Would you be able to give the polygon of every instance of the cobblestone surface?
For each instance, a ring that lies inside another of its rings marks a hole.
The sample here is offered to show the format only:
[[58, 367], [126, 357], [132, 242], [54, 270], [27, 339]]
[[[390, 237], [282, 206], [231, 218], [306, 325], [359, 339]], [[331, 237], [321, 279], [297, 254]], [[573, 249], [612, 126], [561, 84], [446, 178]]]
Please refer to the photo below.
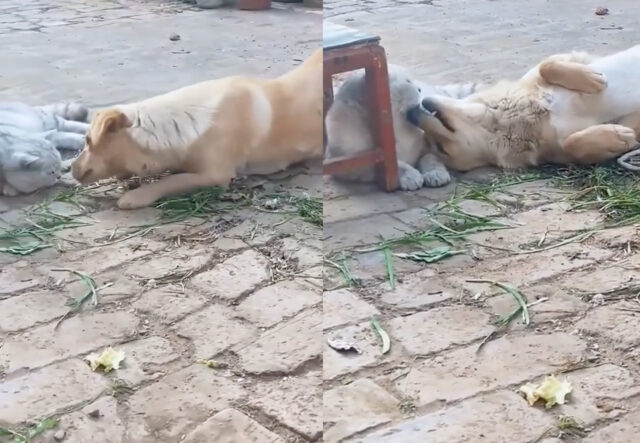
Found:
[[[48, 248], [22, 258], [0, 253], [0, 427], [21, 428], [53, 415], [60, 420], [56, 430], [66, 431], [65, 442], [139, 443], [150, 442], [292, 442], [319, 441], [322, 432], [320, 336], [322, 229], [293, 214], [264, 212], [259, 197], [253, 205], [200, 219], [162, 225], [141, 235], [140, 226], [157, 225], [162, 211], [153, 209], [125, 212], [114, 209], [116, 193], [105, 187], [74, 193], [82, 208], [60, 201], [47, 205], [52, 211], [76, 216], [88, 225], [58, 232], [59, 248]], [[321, 37], [320, 11], [274, 4], [274, 9], [257, 13], [226, 9], [202, 12], [180, 1], [0, 1], [0, 35], [4, 41], [0, 77], [0, 100], [19, 100], [34, 104], [75, 99], [94, 107], [140, 99], [201, 80], [235, 74], [270, 76], [285, 72], [318, 47]], [[285, 195], [322, 195], [318, 164], [284, 173], [277, 183], [255, 183], [255, 196], [267, 192]], [[0, 228], [26, 224], [26, 211], [69, 189], [60, 186], [37, 195], [0, 200]], [[92, 372], [83, 357], [109, 346], [125, 351], [124, 367], [110, 373]], [[99, 289], [97, 307], [89, 303], [55, 327], [69, 309], [68, 298], [83, 296], [88, 288], [72, 274], [55, 269], [70, 269], [91, 276]], [[198, 359], [212, 359], [221, 364], [213, 369], [198, 363]], [[172, 32], [182, 36], [178, 42], [168, 40]], [[54, 441], [49, 431], [41, 441]]]
[[[632, 443], [637, 440], [640, 378], [639, 340], [640, 320], [635, 302], [604, 298], [604, 306], [591, 303], [592, 295], [637, 284], [639, 277], [638, 226], [602, 231], [583, 243], [573, 243], [535, 254], [513, 255], [509, 252], [545, 245], [602, 221], [595, 211], [569, 212], [564, 194], [545, 181], [524, 183], [490, 195], [502, 207], [466, 200], [458, 205], [471, 214], [497, 215], [514, 229], [474, 234], [465, 245], [475, 256], [461, 255], [425, 266], [393, 257], [397, 286], [390, 288], [383, 251], [360, 252], [380, 243], [380, 237], [393, 238], [421, 230], [432, 224], [424, 209], [451, 198], [457, 184], [438, 189], [425, 189], [412, 193], [386, 194], [365, 186], [348, 186], [324, 179], [325, 255], [337, 266], [347, 265], [350, 278], [359, 284], [345, 288], [344, 272], [325, 266], [325, 340], [339, 338], [358, 346], [362, 354], [341, 354], [324, 345], [324, 441], [405, 442], [557, 442], [556, 419], [563, 414], [582, 422], [590, 430], [585, 438], [574, 436], [561, 441]], [[390, 62], [406, 66], [422, 80], [437, 83], [498, 80], [517, 77], [546, 55], [578, 49], [606, 53], [637, 44], [636, 22], [640, 5], [628, 0], [613, 0], [600, 4], [609, 8], [610, 14], [600, 18], [593, 13], [596, 5], [577, 0], [550, 2], [508, 0], [327, 0], [324, 6], [325, 19], [380, 35]], [[549, 410], [530, 406], [514, 392], [522, 383], [539, 381], [548, 373], [562, 373], [575, 387], [567, 405]], [[530, 301], [543, 300], [530, 308], [532, 324], [526, 327], [517, 319], [506, 331], [500, 331], [478, 351], [479, 344], [492, 332], [490, 317], [512, 313], [518, 306], [511, 296], [485, 284], [469, 283], [468, 279], [498, 280], [518, 287]], [[378, 336], [368, 322], [375, 315], [391, 338], [391, 352], [382, 355]], [[485, 180], [486, 172], [457, 177], [461, 180]]]

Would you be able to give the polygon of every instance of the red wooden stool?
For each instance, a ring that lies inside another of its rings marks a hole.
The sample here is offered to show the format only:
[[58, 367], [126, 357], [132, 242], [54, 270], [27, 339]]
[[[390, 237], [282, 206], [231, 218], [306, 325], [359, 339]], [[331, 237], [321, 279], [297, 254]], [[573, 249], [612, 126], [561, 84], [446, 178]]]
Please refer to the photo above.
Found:
[[387, 64], [384, 48], [379, 45], [380, 37], [364, 33], [351, 28], [325, 21], [323, 21], [323, 62], [324, 112], [325, 116], [333, 101], [333, 90], [332, 75], [364, 68], [366, 73], [366, 95], [370, 126], [376, 146], [372, 147], [372, 151], [359, 154], [353, 157], [342, 157], [326, 160], [323, 164], [323, 174], [332, 175], [347, 172], [370, 165], [376, 165], [378, 169], [379, 184], [387, 191], [392, 191], [398, 188], [398, 177], [397, 162], [390, 97]]

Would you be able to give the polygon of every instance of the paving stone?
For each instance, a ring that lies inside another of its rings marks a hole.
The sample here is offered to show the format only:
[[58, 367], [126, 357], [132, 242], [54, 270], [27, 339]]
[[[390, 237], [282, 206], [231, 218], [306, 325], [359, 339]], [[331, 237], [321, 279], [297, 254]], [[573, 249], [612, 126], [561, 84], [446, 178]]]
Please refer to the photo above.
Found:
[[[615, 349], [624, 349], [635, 346], [640, 342], [640, 329], [637, 327], [640, 322], [640, 313], [626, 309], [630, 306], [624, 303], [616, 303], [590, 310], [585, 317], [576, 323], [576, 328], [581, 329], [591, 334], [598, 334], [612, 341]], [[615, 324], [615, 328], [610, 326]]]
[[455, 290], [448, 287], [446, 283], [438, 274], [434, 269], [425, 269], [421, 271], [404, 277], [402, 282], [397, 284], [395, 290], [389, 290], [382, 294], [381, 299], [384, 303], [392, 305], [401, 308], [426, 308], [431, 305], [443, 302], [451, 299], [455, 294]]
[[125, 359], [122, 366], [117, 373], [118, 379], [124, 381], [130, 386], [138, 385], [144, 381], [157, 378], [165, 372], [165, 365], [177, 359], [179, 355], [168, 340], [162, 337], [157, 336], [153, 336], [133, 341], [117, 347], [117, 349], [125, 352]]
[[56, 412], [81, 404], [96, 397], [109, 386], [109, 380], [102, 375], [91, 371], [87, 364], [78, 359], [74, 359], [49, 366], [14, 377], [9, 377], [0, 381], [0, 421], [16, 424], [26, 421], [52, 415]]
[[121, 341], [133, 334], [139, 320], [132, 314], [127, 312], [115, 312], [113, 313], [101, 313], [83, 314], [71, 317], [61, 323], [58, 329], [54, 331], [54, 325], [50, 324], [40, 326], [6, 339], [0, 355], [0, 367], [4, 367], [6, 372], [10, 373], [21, 368], [37, 368], [68, 357], [81, 355]]
[[[123, 211], [115, 209], [105, 210], [91, 213], [89, 225], [60, 231], [62, 235], [66, 237], [83, 241], [91, 241], [93, 243], [104, 243], [108, 242], [110, 238], [124, 236], [129, 232], [133, 233], [143, 227], [157, 224], [161, 216], [161, 211], [155, 208], [144, 208], [134, 211]], [[116, 234], [114, 237], [114, 230]]]
[[230, 251], [249, 248], [249, 245], [242, 240], [235, 238], [221, 237], [212, 243], [212, 248], [213, 247], [219, 250], [226, 251]]
[[34, 272], [32, 265], [25, 261], [21, 261], [7, 265], [3, 265], [0, 269], [0, 295], [8, 294], [36, 287], [44, 282], [44, 278], [36, 272]]
[[588, 436], [583, 439], [583, 443], [600, 443], [604, 442], [627, 443], [634, 443], [638, 441], [638, 433], [640, 433], [640, 410], [636, 410], [631, 412], [616, 422], [612, 423], [592, 432]]
[[284, 443], [284, 440], [264, 427], [254, 420], [240, 412], [234, 409], [225, 409], [198, 426], [195, 430], [186, 435], [183, 442], [188, 443], [208, 443], [212, 442], [221, 443], [234, 443], [238, 442], [257, 443]]
[[[117, 399], [111, 396], [104, 396], [89, 404], [80, 410], [61, 417], [57, 429], [63, 429], [66, 433], [65, 442], [70, 443], [86, 443], [90, 442], [113, 443], [122, 443], [125, 439], [125, 427], [117, 412]], [[98, 414], [98, 418], [93, 416]]]
[[159, 318], [162, 323], [169, 324], [177, 320], [202, 308], [208, 301], [204, 296], [188, 291], [181, 293], [165, 288], [158, 288], [146, 292], [137, 300], [132, 304], [133, 308], [141, 312], [150, 314], [155, 317]]
[[[88, 249], [80, 249], [67, 252], [62, 255], [62, 259], [65, 267], [87, 275], [93, 276], [105, 271], [159, 251], [165, 248], [165, 244], [148, 239], [134, 238], [133, 239], [98, 248]], [[56, 272], [51, 270], [62, 267], [60, 263], [41, 264], [38, 268], [38, 271], [45, 275], [49, 276], [55, 280], [73, 281], [77, 278], [66, 273]]]
[[297, 260], [298, 264], [298, 269], [303, 270], [314, 267], [322, 263], [322, 256], [321, 252], [322, 247], [322, 243], [319, 244], [319, 249], [315, 249], [308, 246], [293, 238], [288, 237], [283, 239], [282, 240], [282, 250], [285, 255]]
[[400, 343], [411, 355], [422, 355], [437, 352], [455, 345], [465, 344], [485, 337], [495, 329], [490, 323], [488, 315], [480, 310], [464, 306], [450, 306], [448, 307], [437, 308], [403, 317], [398, 317], [388, 322], [388, 332], [393, 339]]
[[469, 294], [473, 295], [482, 292], [486, 294], [498, 293], [502, 291], [484, 284], [466, 282], [470, 279], [486, 279], [503, 282], [520, 289], [538, 281], [558, 275], [566, 275], [571, 271], [609, 258], [613, 252], [584, 245], [571, 243], [564, 246], [538, 253], [507, 257], [500, 259], [483, 262], [475, 267], [466, 269], [463, 275], [447, 279], [451, 284], [460, 286]]
[[[513, 227], [503, 232], [498, 231], [482, 232], [471, 236], [470, 238], [483, 244], [515, 250], [527, 250], [539, 248], [552, 244], [575, 234], [577, 229], [591, 229], [603, 224], [602, 215], [597, 211], [570, 211], [571, 205], [565, 202], [557, 202], [534, 208], [524, 212], [520, 212], [501, 220]], [[546, 237], [544, 243], [539, 244], [542, 236]]]
[[203, 365], [193, 365], [165, 377], [161, 380], [137, 391], [129, 399], [130, 417], [128, 427], [129, 439], [138, 443], [149, 443], [161, 441], [178, 441], [180, 437], [199, 423], [203, 422], [214, 413], [229, 407], [233, 403], [242, 399], [246, 394], [243, 387], [235, 383], [230, 379], [219, 376], [216, 372]]
[[[531, 290], [525, 290], [523, 293], [529, 303], [534, 303], [543, 298], [547, 298], [547, 300], [529, 307], [530, 319], [533, 324], [550, 321], [570, 315], [584, 312], [589, 306], [585, 303], [576, 295], [572, 295], [565, 290], [558, 289], [556, 284], [550, 284], [533, 287]], [[486, 302], [494, 315], [499, 316], [510, 314], [520, 306], [518, 304], [510, 294], [501, 294], [489, 298]], [[516, 325], [526, 327], [522, 323], [521, 317], [518, 317], [511, 322], [512, 327]]]
[[563, 333], [555, 333], [550, 335], [532, 334], [514, 337], [507, 335], [485, 344], [478, 354], [476, 345], [441, 354], [414, 366], [406, 378], [399, 379], [396, 384], [407, 395], [415, 398], [418, 405], [426, 405], [441, 401], [449, 402], [473, 396], [481, 392], [485, 392], [512, 385], [527, 382], [531, 379], [574, 364], [580, 359], [587, 346], [576, 336]]
[[303, 312], [273, 329], [266, 331], [256, 340], [251, 343], [236, 346], [236, 352], [240, 357], [242, 366], [245, 371], [255, 374], [268, 373], [289, 373], [304, 363], [321, 357], [321, 327], [322, 321], [321, 312], [314, 310]]
[[459, 404], [392, 426], [369, 435], [359, 440], [365, 443], [383, 442], [388, 443], [399, 443], [425, 441], [432, 443], [465, 443], [474, 441], [491, 442], [518, 442], [533, 441], [555, 422], [552, 416], [541, 409], [531, 408], [523, 398], [512, 392], [499, 391], [499, 392], [467, 400]]
[[201, 292], [209, 297], [218, 297], [226, 299], [234, 299], [246, 292], [253, 289], [258, 285], [266, 281], [270, 278], [269, 269], [269, 263], [266, 257], [259, 253], [253, 250], [249, 250], [237, 255], [235, 255], [221, 263], [217, 265], [211, 270], [201, 273], [192, 278], [192, 284], [196, 286]]
[[255, 385], [255, 395], [252, 395], [249, 404], [260, 409], [266, 414], [284, 424], [287, 428], [292, 429], [312, 441], [318, 441], [322, 434], [323, 425], [322, 404], [322, 378], [320, 373], [315, 371], [301, 376], [291, 377], [284, 377], [278, 381], [270, 382], [263, 381]]
[[[145, 288], [140, 284], [144, 282], [137, 281], [127, 276], [120, 269], [116, 269], [92, 276], [99, 291], [99, 304], [104, 305], [112, 303], [129, 305], [131, 299], [142, 292]], [[86, 294], [87, 288], [86, 284], [78, 279], [76, 279], [65, 285], [63, 291], [70, 296], [75, 297], [80, 297]], [[67, 278], [67, 275], [60, 274], [57, 278]]]
[[565, 374], [560, 378], [566, 378], [571, 382], [573, 389], [568, 402], [558, 408], [558, 412], [568, 416], [574, 417], [589, 425], [603, 419], [613, 419], [627, 410], [625, 400], [640, 394], [640, 388], [635, 381], [629, 370], [613, 364], [605, 364], [600, 366], [578, 370]]
[[363, 300], [351, 290], [345, 289], [340, 289], [336, 290], [323, 292], [323, 328], [327, 329], [363, 320], [379, 314], [379, 311], [374, 306]]
[[[355, 280], [359, 282], [360, 286], [365, 287], [377, 285], [382, 281], [388, 284], [388, 270], [385, 255], [382, 251], [372, 251], [370, 252], [360, 253], [350, 256], [347, 262], [349, 269]], [[404, 260], [397, 258], [392, 258], [394, 270], [401, 281], [402, 275], [412, 274], [423, 269], [425, 265], [409, 260]], [[341, 279], [336, 285], [343, 285], [345, 280], [341, 272], [338, 277]]]
[[164, 278], [169, 278], [174, 275], [181, 278], [198, 269], [206, 264], [212, 256], [210, 250], [204, 249], [188, 250], [178, 249], [164, 255], [151, 257], [150, 259], [136, 262], [126, 268], [126, 274], [138, 279], [148, 279], [161, 280]]
[[339, 442], [355, 434], [402, 417], [399, 407], [399, 402], [396, 398], [372, 381], [368, 379], [359, 379], [349, 384], [325, 392], [323, 397], [324, 411], [324, 421], [327, 428], [324, 434], [323, 442]]
[[361, 219], [332, 223], [326, 223], [324, 227], [324, 250], [325, 254], [331, 251], [341, 250], [349, 247], [375, 244], [379, 243], [382, 239], [388, 239], [400, 237], [405, 233], [412, 231], [412, 228], [400, 221], [386, 214], [381, 214]]
[[[399, 357], [401, 353], [399, 348], [396, 344], [396, 337], [391, 336], [391, 349], [388, 354], [382, 355], [380, 341], [368, 320], [357, 325], [343, 328], [326, 333], [324, 337], [323, 360], [323, 376], [324, 380], [330, 380], [342, 375], [355, 372], [365, 368], [372, 367], [382, 362], [391, 361]], [[328, 340], [338, 340], [356, 345], [362, 353], [341, 353], [331, 348], [328, 344]], [[391, 334], [387, 324], [383, 321], [382, 326]]]
[[213, 305], [186, 317], [174, 325], [174, 329], [179, 336], [191, 339], [195, 347], [195, 357], [201, 359], [208, 359], [236, 344], [252, 337], [256, 332], [256, 328], [252, 326], [235, 319], [236, 313], [227, 306]]
[[0, 331], [10, 332], [28, 328], [42, 322], [47, 322], [63, 315], [70, 309], [65, 305], [67, 298], [62, 295], [57, 291], [38, 291], [27, 293], [0, 301]]
[[407, 204], [400, 198], [398, 194], [379, 192], [374, 192], [363, 195], [354, 194], [350, 195], [346, 195], [341, 198], [331, 200], [324, 202], [323, 215], [323, 221], [326, 223], [333, 223], [341, 221], [367, 217], [386, 212], [394, 212], [404, 210], [408, 208]]
[[634, 268], [634, 263], [627, 263], [627, 267], [610, 266], [577, 273], [559, 283], [561, 287], [588, 294], [593, 294], [602, 293], [626, 286], [635, 285], [640, 285], [640, 270]]
[[605, 247], [616, 248], [626, 248], [629, 243], [637, 245], [640, 238], [640, 225], [631, 225], [615, 228], [611, 228], [599, 231], [594, 234], [593, 240]]
[[237, 314], [258, 326], [265, 327], [270, 327], [308, 307], [318, 304], [322, 302], [322, 295], [320, 290], [298, 279], [281, 281], [273, 285], [265, 287], [253, 293], [237, 306]]

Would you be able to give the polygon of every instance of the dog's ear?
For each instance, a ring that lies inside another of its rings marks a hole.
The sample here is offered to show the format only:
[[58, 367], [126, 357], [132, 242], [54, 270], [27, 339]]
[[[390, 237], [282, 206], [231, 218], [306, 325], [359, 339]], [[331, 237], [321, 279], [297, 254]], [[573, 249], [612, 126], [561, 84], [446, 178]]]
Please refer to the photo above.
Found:
[[111, 134], [115, 133], [122, 129], [133, 126], [124, 113], [117, 109], [107, 109], [96, 114], [92, 121], [90, 131], [90, 137], [91, 143], [89, 147], [99, 147], [104, 139]]

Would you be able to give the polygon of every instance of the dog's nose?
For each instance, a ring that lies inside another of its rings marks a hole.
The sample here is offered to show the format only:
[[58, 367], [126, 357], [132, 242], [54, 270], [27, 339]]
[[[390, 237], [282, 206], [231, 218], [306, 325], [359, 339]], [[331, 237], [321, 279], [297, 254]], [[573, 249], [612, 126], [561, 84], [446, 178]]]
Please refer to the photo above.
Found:
[[422, 107], [427, 111], [433, 114], [437, 113], [438, 111], [438, 107], [437, 103], [433, 100], [428, 98], [426, 98], [422, 100]]

